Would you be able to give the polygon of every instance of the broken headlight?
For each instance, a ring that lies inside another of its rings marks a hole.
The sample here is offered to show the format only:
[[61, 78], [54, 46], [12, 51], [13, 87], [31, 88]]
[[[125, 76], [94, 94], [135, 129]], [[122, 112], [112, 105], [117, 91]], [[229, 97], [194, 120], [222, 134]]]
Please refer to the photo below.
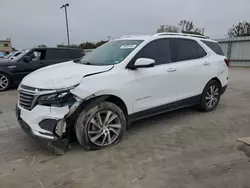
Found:
[[71, 103], [75, 100], [73, 94], [68, 91], [64, 91], [59, 93], [60, 92], [49, 94], [43, 95], [38, 98], [37, 103], [41, 105], [61, 105], [67, 103]]

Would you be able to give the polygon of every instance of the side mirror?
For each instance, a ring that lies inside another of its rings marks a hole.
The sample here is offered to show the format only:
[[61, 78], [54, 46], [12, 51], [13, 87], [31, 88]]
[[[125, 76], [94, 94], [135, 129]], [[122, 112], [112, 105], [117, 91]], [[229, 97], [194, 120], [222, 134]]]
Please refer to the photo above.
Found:
[[24, 56], [23, 59], [23, 61], [27, 63], [31, 61], [31, 58], [28, 56]]
[[135, 70], [137, 68], [145, 68], [154, 67], [155, 61], [155, 60], [147, 58], [140, 58], [136, 60], [134, 66]]

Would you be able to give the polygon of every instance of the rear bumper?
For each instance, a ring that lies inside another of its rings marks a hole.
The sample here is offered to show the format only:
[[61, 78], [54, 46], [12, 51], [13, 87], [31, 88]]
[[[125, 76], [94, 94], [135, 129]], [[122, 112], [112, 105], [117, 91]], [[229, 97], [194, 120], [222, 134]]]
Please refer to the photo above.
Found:
[[225, 86], [221, 88], [221, 94], [222, 96], [225, 92], [227, 88], [227, 85], [225, 85]]

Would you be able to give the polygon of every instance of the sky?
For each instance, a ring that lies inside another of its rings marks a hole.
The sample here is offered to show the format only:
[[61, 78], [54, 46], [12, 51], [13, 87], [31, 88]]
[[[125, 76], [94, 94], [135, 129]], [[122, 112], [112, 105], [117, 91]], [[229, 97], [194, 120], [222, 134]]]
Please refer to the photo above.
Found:
[[35, 47], [40, 44], [44, 44], [52, 47], [58, 44], [67, 44], [67, 40], [64, 10], [59, 7], [65, 3], [69, 3], [68, 14], [70, 37], [71, 44], [79, 44], [87, 41], [94, 42], [102, 40], [107, 40], [109, 35], [113, 39], [124, 35], [137, 34], [154, 34], [160, 25], [177, 25], [180, 20], [192, 20], [197, 28], [205, 28], [205, 33], [212, 38], [223, 38], [231, 26], [243, 20], [250, 21], [250, 0], [0, 0], [0, 41], [8, 37], [12, 39], [13, 47], [18, 49]]

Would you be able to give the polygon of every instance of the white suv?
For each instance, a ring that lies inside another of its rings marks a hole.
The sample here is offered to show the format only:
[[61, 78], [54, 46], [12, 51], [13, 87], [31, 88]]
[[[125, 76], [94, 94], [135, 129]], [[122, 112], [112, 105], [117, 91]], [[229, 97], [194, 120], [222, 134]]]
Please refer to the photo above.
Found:
[[201, 36], [174, 33], [160, 33], [155, 35], [143, 36], [125, 36], [107, 43], [89, 53], [80, 60], [67, 62], [40, 69], [25, 77], [19, 87], [19, 96], [16, 113], [21, 127], [28, 133], [37, 137], [53, 140], [68, 140], [75, 134], [79, 142], [84, 148], [89, 150], [105, 148], [114, 145], [120, 141], [128, 124], [137, 120], [158, 114], [185, 107], [195, 105], [204, 111], [213, 111], [217, 106], [221, 96], [226, 89], [228, 82], [228, 62], [217, 42]]

